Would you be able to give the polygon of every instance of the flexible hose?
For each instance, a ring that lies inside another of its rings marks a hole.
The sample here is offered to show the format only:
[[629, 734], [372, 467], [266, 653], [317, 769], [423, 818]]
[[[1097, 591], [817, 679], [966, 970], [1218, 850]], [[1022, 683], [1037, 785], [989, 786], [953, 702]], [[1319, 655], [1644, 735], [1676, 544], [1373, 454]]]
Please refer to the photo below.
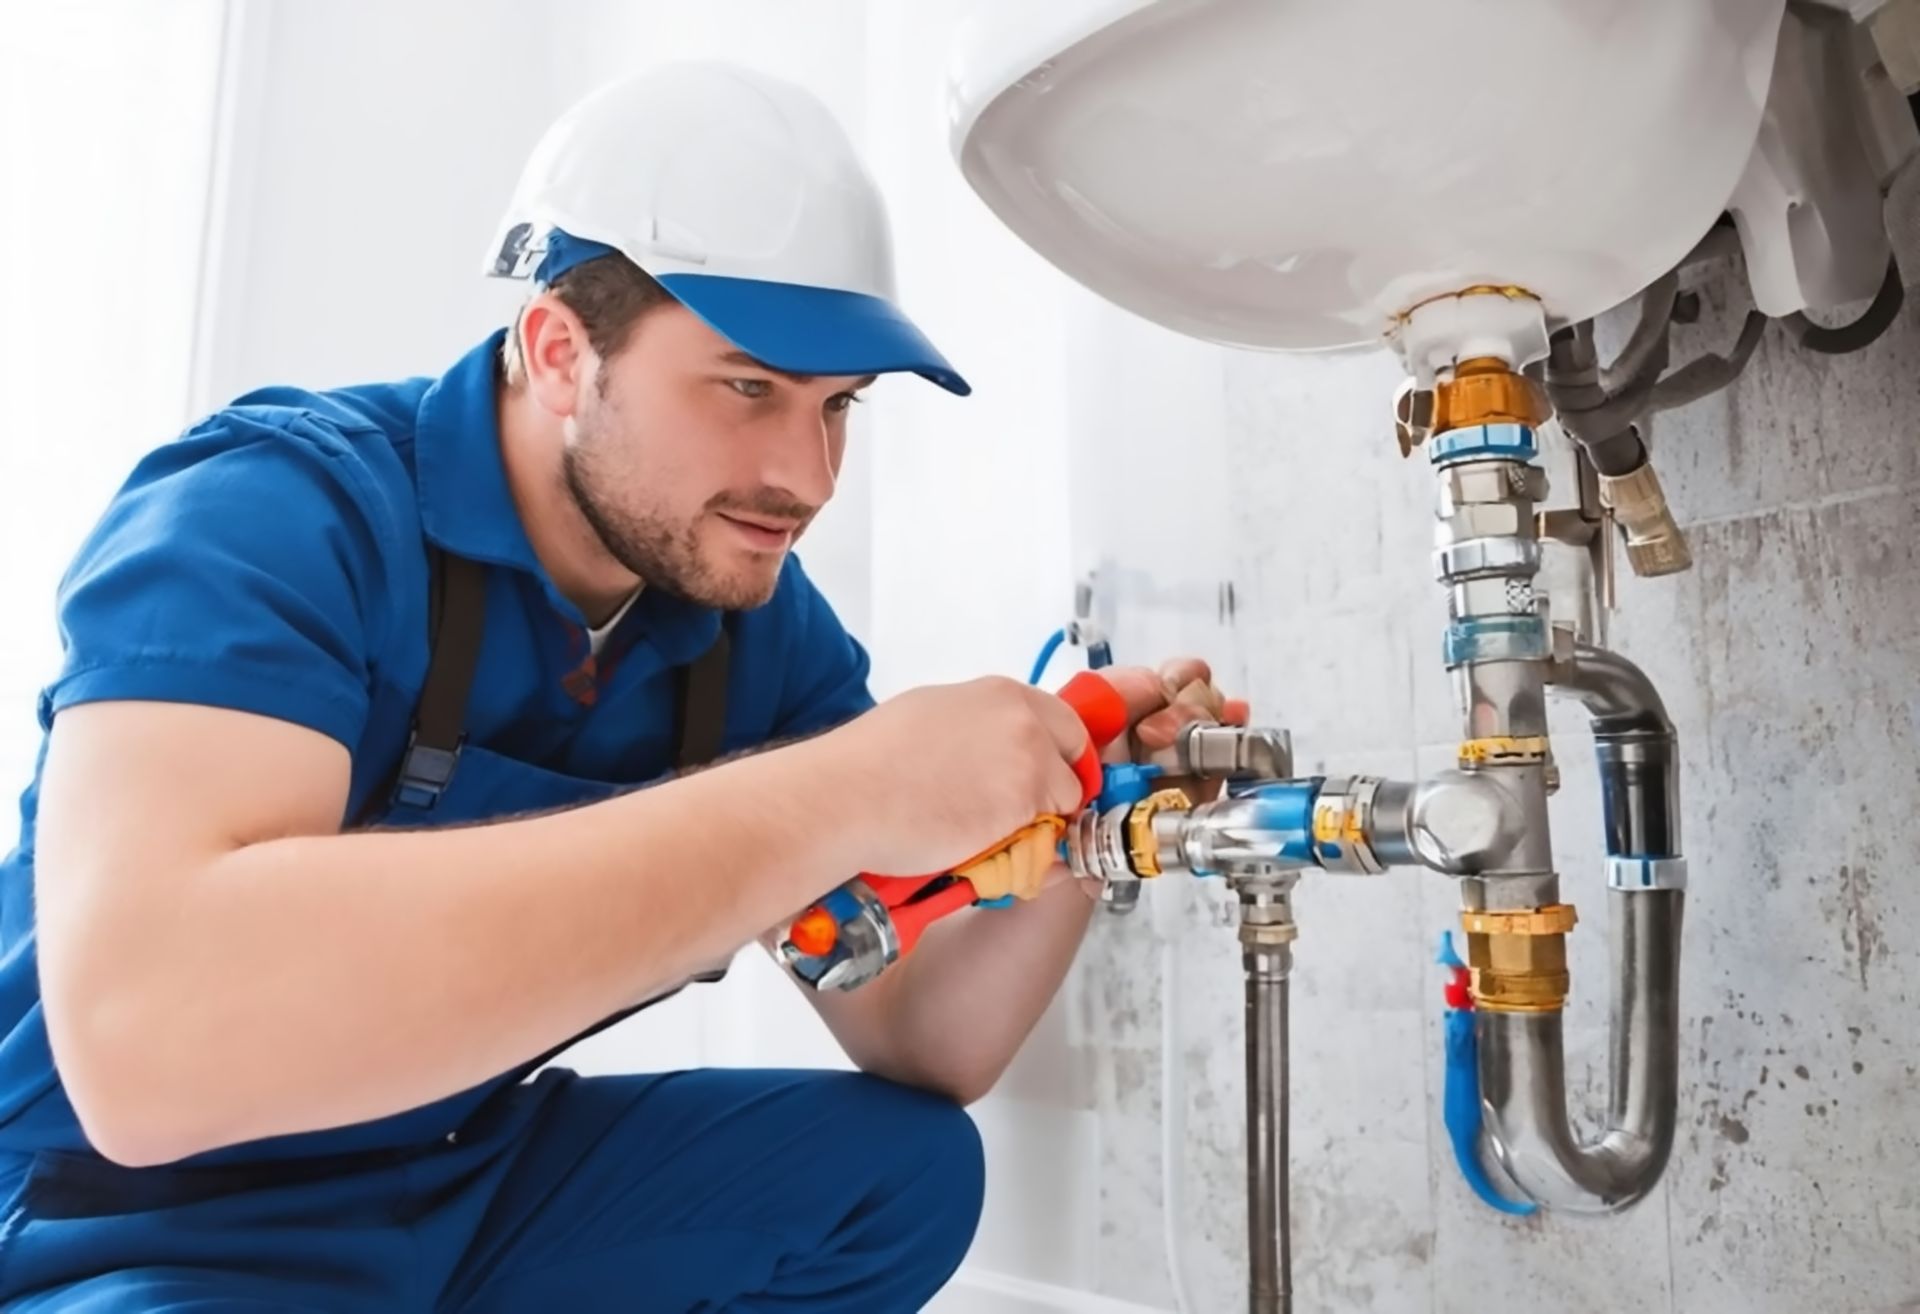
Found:
[[1904, 302], [1904, 289], [1900, 271], [1896, 263], [1890, 260], [1884, 279], [1874, 299], [1857, 319], [1845, 325], [1830, 327], [1818, 325], [1799, 312], [1786, 316], [1784, 320], [1803, 346], [1818, 353], [1832, 355], [1847, 354], [1861, 350], [1879, 339], [1896, 320]]
[[1047, 669], [1059, 649], [1066, 641], [1066, 632], [1064, 628], [1055, 631], [1049, 636], [1042, 648], [1033, 666], [1028, 682], [1032, 685], [1038, 686], [1044, 677]]
[[1163, 1240], [1166, 1264], [1176, 1314], [1187, 1314], [1194, 1308], [1187, 1289], [1182, 1250], [1182, 1223], [1186, 1215], [1183, 1166], [1186, 1135], [1186, 1108], [1180, 1038], [1180, 970], [1177, 939], [1167, 938], [1161, 947], [1161, 1141]]

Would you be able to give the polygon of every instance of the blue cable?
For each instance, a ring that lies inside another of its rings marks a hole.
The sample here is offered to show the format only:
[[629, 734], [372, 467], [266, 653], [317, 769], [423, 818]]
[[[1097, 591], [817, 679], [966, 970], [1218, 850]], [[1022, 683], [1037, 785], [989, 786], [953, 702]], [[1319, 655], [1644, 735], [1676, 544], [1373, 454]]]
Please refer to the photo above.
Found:
[[1038, 686], [1044, 677], [1047, 669], [1056, 654], [1067, 638], [1066, 632], [1063, 628], [1057, 630], [1046, 640], [1034, 665], [1028, 682], [1032, 685]]
[[[1502, 1196], [1490, 1181], [1480, 1155], [1483, 1113], [1478, 1079], [1476, 1021], [1471, 1010], [1448, 1007], [1445, 1014], [1445, 1080], [1443, 1100], [1443, 1118], [1460, 1172], [1477, 1197], [1490, 1207], [1510, 1215], [1527, 1216], [1537, 1212], [1538, 1206], [1530, 1201], [1513, 1201]], [[1442, 932], [1436, 961], [1448, 968], [1464, 968], [1453, 947], [1451, 932]]]

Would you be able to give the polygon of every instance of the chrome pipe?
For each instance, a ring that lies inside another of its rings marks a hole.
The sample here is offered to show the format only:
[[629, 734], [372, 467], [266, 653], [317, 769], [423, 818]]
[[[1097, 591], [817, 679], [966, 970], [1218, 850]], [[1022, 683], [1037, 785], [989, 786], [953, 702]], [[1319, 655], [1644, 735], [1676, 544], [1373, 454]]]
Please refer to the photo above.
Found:
[[1521, 845], [1526, 815], [1520, 799], [1492, 774], [1449, 770], [1417, 782], [1381, 781], [1375, 794], [1367, 839], [1382, 862], [1390, 866], [1420, 866], [1449, 875], [1470, 875], [1498, 867]]
[[1249, 1314], [1292, 1314], [1289, 1184], [1289, 1070], [1288, 999], [1294, 929], [1287, 893], [1290, 882], [1279, 887], [1264, 880], [1240, 884], [1242, 907], [1241, 938], [1245, 976], [1248, 1225], [1249, 1229]]
[[1639, 668], [1621, 655], [1586, 645], [1577, 645], [1569, 656], [1553, 664], [1549, 677], [1554, 688], [1578, 697], [1591, 715], [1600, 775], [1608, 857], [1678, 858], [1682, 854], [1678, 789], [1677, 736], [1656, 688]]
[[1583, 1143], [1574, 1135], [1566, 1106], [1562, 1014], [1482, 1011], [1478, 1015], [1481, 1085], [1493, 1153], [1513, 1180], [1533, 1199], [1552, 1208], [1585, 1213], [1614, 1213], [1644, 1198], [1665, 1168], [1675, 1134], [1679, 1041], [1678, 986], [1686, 868], [1680, 853], [1675, 732], [1652, 683], [1630, 660], [1582, 645], [1550, 668], [1554, 688], [1578, 696], [1591, 714], [1601, 771], [1609, 872], [1611, 986], [1608, 1126], [1595, 1141]]
[[1554, 688], [1577, 696], [1590, 713], [1596, 738], [1618, 738], [1632, 734], [1649, 734], [1671, 738], [1674, 731], [1659, 694], [1649, 678], [1634, 663], [1616, 653], [1586, 644], [1576, 644], [1569, 655], [1552, 663], [1549, 679]]
[[1674, 1139], [1677, 1099], [1679, 953], [1684, 891], [1629, 892], [1610, 893], [1613, 982], [1610, 1029], [1610, 1105], [1607, 1129], [1594, 1141], [1583, 1144], [1573, 1134], [1566, 1105], [1561, 1013], [1478, 1012], [1481, 1087], [1492, 1150], [1504, 1170], [1528, 1196], [1547, 1207], [1578, 1213], [1607, 1214], [1625, 1209], [1644, 1197], [1664, 1171]]

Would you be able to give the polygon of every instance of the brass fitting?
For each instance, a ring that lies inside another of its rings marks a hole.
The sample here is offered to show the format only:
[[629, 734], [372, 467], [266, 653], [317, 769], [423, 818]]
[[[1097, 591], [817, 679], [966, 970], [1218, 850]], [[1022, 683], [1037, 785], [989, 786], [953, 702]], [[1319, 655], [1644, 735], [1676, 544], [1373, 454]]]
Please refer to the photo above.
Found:
[[1510, 368], [1505, 362], [1488, 356], [1460, 361], [1450, 378], [1437, 382], [1434, 391], [1430, 432], [1437, 433], [1478, 424], [1513, 423], [1535, 426], [1545, 421], [1553, 412], [1533, 382]]
[[1164, 811], [1189, 811], [1191, 803], [1184, 791], [1174, 788], [1161, 790], [1133, 805], [1128, 814], [1126, 824], [1129, 863], [1135, 873], [1143, 879], [1158, 877], [1163, 871], [1159, 855], [1159, 843], [1153, 825], [1155, 814]]
[[1530, 910], [1502, 911], [1463, 911], [1462, 926], [1466, 933], [1475, 1007], [1498, 1012], [1553, 1012], [1562, 1009], [1570, 987], [1565, 940], [1578, 918], [1572, 905], [1558, 904]]
[[1653, 465], [1650, 460], [1625, 476], [1599, 476], [1600, 498], [1627, 532], [1627, 556], [1635, 574], [1643, 577], [1660, 576], [1688, 570], [1693, 562], [1684, 534], [1671, 513]]
[[1513, 737], [1509, 736], [1495, 736], [1463, 741], [1458, 748], [1458, 766], [1467, 770], [1488, 767], [1528, 765], [1546, 761], [1550, 755], [1550, 742], [1546, 736]]

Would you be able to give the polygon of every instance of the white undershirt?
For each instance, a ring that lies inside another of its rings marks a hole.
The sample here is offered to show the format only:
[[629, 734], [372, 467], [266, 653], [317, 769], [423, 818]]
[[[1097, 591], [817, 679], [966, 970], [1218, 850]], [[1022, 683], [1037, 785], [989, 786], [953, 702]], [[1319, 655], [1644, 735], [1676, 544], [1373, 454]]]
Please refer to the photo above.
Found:
[[640, 594], [641, 590], [636, 588], [616, 610], [612, 616], [599, 627], [589, 627], [587, 632], [589, 637], [591, 654], [597, 658], [609, 636], [632, 607]]

